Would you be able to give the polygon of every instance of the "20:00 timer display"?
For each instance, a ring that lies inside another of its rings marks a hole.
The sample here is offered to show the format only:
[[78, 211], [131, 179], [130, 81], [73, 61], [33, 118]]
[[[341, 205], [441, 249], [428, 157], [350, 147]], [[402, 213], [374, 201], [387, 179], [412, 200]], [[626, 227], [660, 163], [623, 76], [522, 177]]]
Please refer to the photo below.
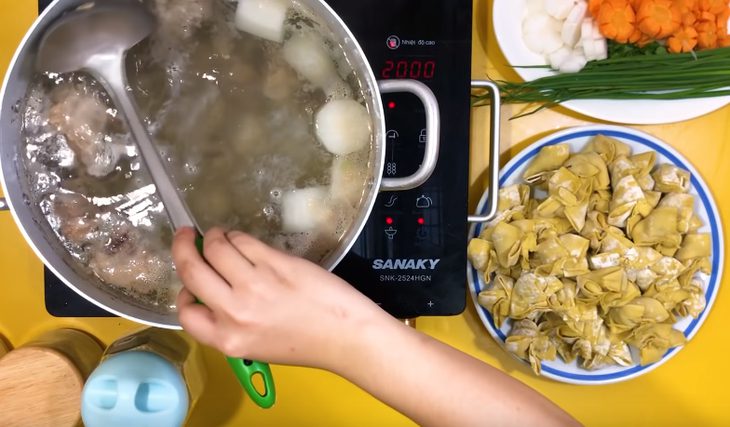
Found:
[[411, 59], [413, 60], [386, 60], [380, 74], [382, 79], [399, 78], [403, 78], [429, 80], [433, 78], [435, 73], [436, 61], [432, 60], [425, 60], [427, 61]]

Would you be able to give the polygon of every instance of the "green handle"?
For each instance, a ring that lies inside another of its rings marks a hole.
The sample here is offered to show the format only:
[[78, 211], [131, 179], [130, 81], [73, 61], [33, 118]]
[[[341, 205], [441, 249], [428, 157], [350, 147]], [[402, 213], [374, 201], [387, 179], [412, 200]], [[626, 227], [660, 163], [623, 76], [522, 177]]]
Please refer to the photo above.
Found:
[[[276, 398], [275, 388], [271, 371], [268, 363], [259, 362], [241, 358], [227, 357], [227, 360], [239, 381], [250, 397], [256, 404], [265, 409], [269, 408], [274, 405]], [[264, 384], [264, 389], [261, 393], [253, 384], [253, 377], [260, 374]]]
[[[256, 404], [265, 409], [272, 407], [275, 402], [276, 398], [275, 388], [271, 371], [267, 363], [232, 357], [227, 357], [227, 360], [237, 378], [250, 397]], [[264, 384], [264, 390], [260, 393], [253, 384], [253, 377], [260, 374]], [[203, 254], [203, 236], [197, 235], [195, 240], [195, 244], [199, 252]]]

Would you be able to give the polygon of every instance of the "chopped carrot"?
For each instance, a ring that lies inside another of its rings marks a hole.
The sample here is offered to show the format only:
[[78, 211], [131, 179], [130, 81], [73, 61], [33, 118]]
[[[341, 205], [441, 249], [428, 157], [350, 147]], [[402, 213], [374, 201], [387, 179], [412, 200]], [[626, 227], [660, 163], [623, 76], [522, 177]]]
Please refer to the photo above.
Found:
[[698, 5], [699, 10], [709, 12], [715, 14], [721, 13], [724, 10], [728, 8], [728, 0], [699, 0]]
[[629, 0], [629, 3], [636, 13], [638, 10], [643, 0]]
[[728, 21], [730, 18], [730, 8], [728, 8], [717, 15], [716, 20], [716, 24], [719, 34], [724, 35], [728, 34]]
[[588, 5], [588, 10], [591, 16], [595, 18], [598, 14], [600, 7], [602, 3], [602, 0], [589, 0]]
[[655, 39], [662, 39], [667, 37], [679, 28], [681, 21], [681, 16], [679, 10], [673, 6], [671, 0], [644, 0], [636, 14], [636, 19], [639, 29], [647, 35]]
[[[633, 43], [637, 44], [641, 41], [646, 37], [637, 27], [635, 27], [633, 32], [629, 38], [627, 43]], [[644, 43], [640, 45], [642, 46], [648, 43], [649, 42]]]
[[718, 46], [721, 47], [726, 47], [730, 46], [730, 36], [726, 35], [724, 36], [719, 38], [718, 41]]
[[610, 0], [601, 4], [598, 15], [596, 20], [602, 35], [607, 38], [612, 39], [620, 43], [626, 43], [634, 32], [636, 17], [634, 11], [626, 0]]
[[703, 21], [696, 26], [698, 35], [698, 47], [702, 49], [708, 49], [713, 48], [717, 46], [718, 38], [717, 28], [714, 22]]
[[705, 21], [714, 22], [716, 21], [716, 17], [713, 13], [706, 11], [701, 11], [698, 17], [697, 18], [698, 21]]
[[689, 11], [682, 15], [682, 26], [687, 27], [694, 26], [697, 20], [697, 17], [694, 12]]
[[698, 32], [692, 27], [683, 27], [676, 31], [667, 40], [667, 45], [670, 52], [676, 53], [692, 51], [698, 42]]
[[697, 0], [672, 0], [674, 7], [683, 15], [688, 13], [694, 10], [697, 4]]

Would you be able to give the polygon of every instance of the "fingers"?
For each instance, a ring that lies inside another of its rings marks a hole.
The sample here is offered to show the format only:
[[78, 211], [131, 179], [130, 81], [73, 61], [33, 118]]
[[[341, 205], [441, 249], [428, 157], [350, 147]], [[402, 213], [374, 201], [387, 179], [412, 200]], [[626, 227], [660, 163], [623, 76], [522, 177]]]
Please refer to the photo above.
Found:
[[[212, 347], [216, 344], [216, 339], [218, 331], [213, 313], [206, 306], [192, 302], [185, 304], [178, 303], [178, 315], [179, 321], [184, 330], [201, 342]], [[194, 301], [194, 296], [185, 290], [180, 293], [184, 292], [188, 294], [190, 299]]]
[[231, 231], [227, 233], [228, 239], [237, 250], [239, 252], [256, 266], [267, 265], [274, 267], [283, 263], [289, 256], [275, 249], [270, 247], [252, 236], [239, 231]]
[[225, 279], [229, 284], [240, 283], [254, 274], [254, 267], [250, 261], [236, 249], [228, 239], [223, 230], [219, 228], [214, 228], [206, 232], [204, 239], [204, 253], [205, 259], [215, 271]]
[[230, 297], [231, 289], [227, 282], [203, 259], [195, 245], [195, 231], [189, 228], [178, 230], [173, 240], [172, 253], [177, 273], [187, 290], [209, 305], [219, 307], [226, 304]]

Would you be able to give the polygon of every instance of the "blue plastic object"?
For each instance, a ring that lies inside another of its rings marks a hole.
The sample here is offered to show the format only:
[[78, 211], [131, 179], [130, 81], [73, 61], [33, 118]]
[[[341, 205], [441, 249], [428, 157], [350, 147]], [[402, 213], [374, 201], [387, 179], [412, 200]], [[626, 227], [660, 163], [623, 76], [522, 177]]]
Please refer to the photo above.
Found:
[[86, 383], [82, 392], [81, 413], [85, 427], [180, 427], [186, 418], [189, 407], [189, 397], [184, 378], [174, 365], [164, 358], [154, 353], [143, 351], [130, 351], [110, 356], [93, 371]]

